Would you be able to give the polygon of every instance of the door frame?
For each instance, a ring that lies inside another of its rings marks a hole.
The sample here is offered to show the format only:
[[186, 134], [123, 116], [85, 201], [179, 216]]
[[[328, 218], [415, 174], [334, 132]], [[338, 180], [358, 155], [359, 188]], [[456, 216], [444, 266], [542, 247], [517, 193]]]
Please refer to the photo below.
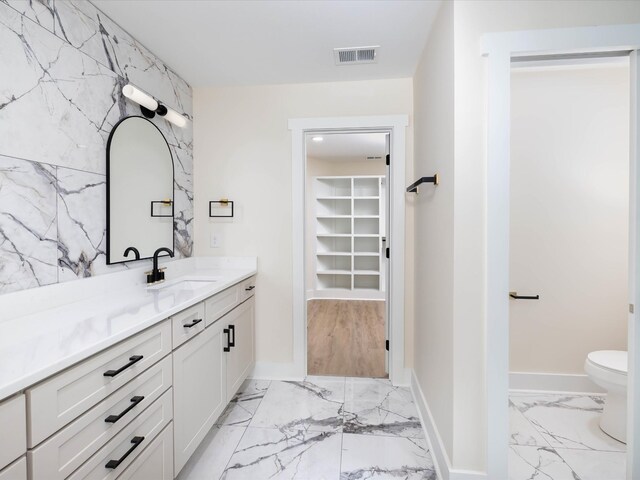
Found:
[[[640, 182], [640, 147], [638, 140], [640, 101], [640, 23], [625, 25], [569, 28], [484, 34], [481, 44], [481, 54], [486, 57], [487, 86], [486, 173], [487, 184], [486, 203], [486, 233], [485, 254], [486, 268], [485, 327], [486, 449], [487, 478], [508, 478], [509, 429], [508, 418], [509, 368], [509, 204], [511, 59], [541, 55], [568, 55], [630, 51], [631, 81], [630, 158], [629, 303], [640, 308], [640, 282], [635, 282], [640, 272], [640, 253], [638, 225], [637, 186]], [[628, 378], [627, 461], [627, 478], [632, 480], [634, 473], [640, 476], [640, 442], [634, 438], [640, 434], [640, 401], [634, 402], [640, 395], [636, 391], [640, 386], [640, 327], [637, 314], [630, 313], [628, 319], [628, 340], [629, 362]]]
[[305, 203], [306, 157], [305, 134], [313, 132], [374, 132], [387, 131], [391, 133], [391, 177], [387, 183], [391, 209], [389, 218], [392, 243], [386, 244], [390, 249], [390, 288], [387, 294], [390, 316], [389, 378], [393, 385], [407, 385], [409, 380], [404, 360], [405, 352], [404, 297], [405, 247], [405, 194], [406, 130], [409, 124], [408, 115], [387, 115], [381, 116], [308, 118], [298, 118], [290, 119], [288, 124], [291, 131], [292, 149], [292, 169], [293, 241], [292, 245], [293, 289], [293, 359], [295, 376], [304, 378], [307, 374], [307, 334], [305, 256]]

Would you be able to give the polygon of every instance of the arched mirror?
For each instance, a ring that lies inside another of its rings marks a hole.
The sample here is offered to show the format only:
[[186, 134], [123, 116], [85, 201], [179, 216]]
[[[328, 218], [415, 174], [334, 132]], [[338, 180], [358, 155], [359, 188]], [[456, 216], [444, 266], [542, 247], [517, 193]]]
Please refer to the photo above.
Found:
[[[173, 193], [174, 177], [173, 158], [166, 139], [153, 123], [143, 117], [133, 116], [123, 119], [115, 126], [110, 135], [107, 146], [107, 264], [113, 264], [135, 260], [138, 252], [141, 259], [152, 257], [154, 252], [161, 247], [167, 247], [174, 250], [173, 216], [174, 210], [174, 197]], [[125, 252], [130, 247], [134, 248], [129, 253], [126, 257]]]

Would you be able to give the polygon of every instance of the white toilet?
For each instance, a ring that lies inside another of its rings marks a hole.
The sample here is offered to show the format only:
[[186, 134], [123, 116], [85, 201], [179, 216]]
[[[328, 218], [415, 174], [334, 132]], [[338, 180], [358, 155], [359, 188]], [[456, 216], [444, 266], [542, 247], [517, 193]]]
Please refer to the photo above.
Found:
[[588, 354], [585, 364], [585, 370], [593, 382], [607, 391], [607, 395], [604, 410], [600, 422], [600, 428], [610, 436], [626, 444], [626, 434], [627, 374], [628, 364], [626, 351], [595, 351]]

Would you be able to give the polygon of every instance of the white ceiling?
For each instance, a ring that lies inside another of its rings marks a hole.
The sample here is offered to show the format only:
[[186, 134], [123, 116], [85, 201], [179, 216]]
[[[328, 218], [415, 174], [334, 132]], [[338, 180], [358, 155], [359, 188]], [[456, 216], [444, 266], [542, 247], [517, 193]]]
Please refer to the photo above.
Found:
[[[310, 0], [306, 1], [256, 0], [222, 1], [208, 0], [93, 0], [98, 7], [160, 58], [193, 86], [277, 84], [412, 77], [427, 38], [432, 21], [440, 4], [440, 0]], [[377, 64], [335, 66], [332, 48], [380, 45]]]
[[[306, 138], [306, 148], [307, 156], [322, 159], [327, 161], [366, 160], [368, 156], [385, 157], [385, 133], [352, 133], [346, 134], [308, 134]], [[320, 142], [313, 141], [313, 137], [320, 137], [324, 140]], [[374, 162], [379, 160], [372, 159]]]

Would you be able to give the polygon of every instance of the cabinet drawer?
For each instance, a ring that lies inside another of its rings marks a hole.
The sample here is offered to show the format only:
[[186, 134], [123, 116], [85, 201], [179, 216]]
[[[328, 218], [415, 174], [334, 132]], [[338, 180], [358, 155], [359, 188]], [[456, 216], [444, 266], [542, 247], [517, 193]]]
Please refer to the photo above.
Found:
[[27, 480], [27, 463], [24, 456], [18, 460], [14, 463], [2, 470], [0, 470], [0, 480]]
[[239, 301], [242, 302], [251, 297], [254, 296], [256, 287], [256, 278], [257, 277], [253, 276], [243, 281], [238, 285], [239, 291]]
[[47, 480], [62, 480], [80, 466], [120, 431], [134, 418], [150, 405], [172, 385], [172, 365], [171, 356], [167, 356], [157, 364], [153, 366], [49, 439], [28, 453], [30, 469], [34, 478], [47, 478]]
[[205, 301], [206, 322], [206, 326], [210, 326], [223, 315], [235, 307], [239, 301], [239, 286], [235, 285], [213, 296]]
[[28, 446], [33, 447], [111, 394], [171, 352], [171, 323], [167, 320], [88, 359], [60, 374], [51, 378], [27, 391], [27, 403], [30, 414], [30, 423], [28, 431]]
[[[15, 460], [26, 452], [26, 411], [25, 396], [22, 394], [0, 403], [0, 430], [4, 432], [11, 432], [11, 435], [0, 435], [0, 470]], [[5, 478], [0, 476], [3, 480]]]
[[175, 349], [187, 340], [205, 329], [205, 316], [204, 318], [205, 309], [204, 303], [200, 303], [177, 314], [172, 317], [173, 343], [173, 348]]
[[173, 480], [173, 423], [170, 423], [159, 436], [155, 438], [127, 469], [123, 473], [118, 479], [121, 480]]
[[[93, 480], [100, 479], [115, 479], [131, 464], [164, 428], [172, 419], [172, 392], [170, 388], [155, 402], [128, 425], [83, 465], [70, 476], [69, 480], [89, 479]], [[42, 479], [35, 477], [31, 480], [48, 480], [46, 476]]]

